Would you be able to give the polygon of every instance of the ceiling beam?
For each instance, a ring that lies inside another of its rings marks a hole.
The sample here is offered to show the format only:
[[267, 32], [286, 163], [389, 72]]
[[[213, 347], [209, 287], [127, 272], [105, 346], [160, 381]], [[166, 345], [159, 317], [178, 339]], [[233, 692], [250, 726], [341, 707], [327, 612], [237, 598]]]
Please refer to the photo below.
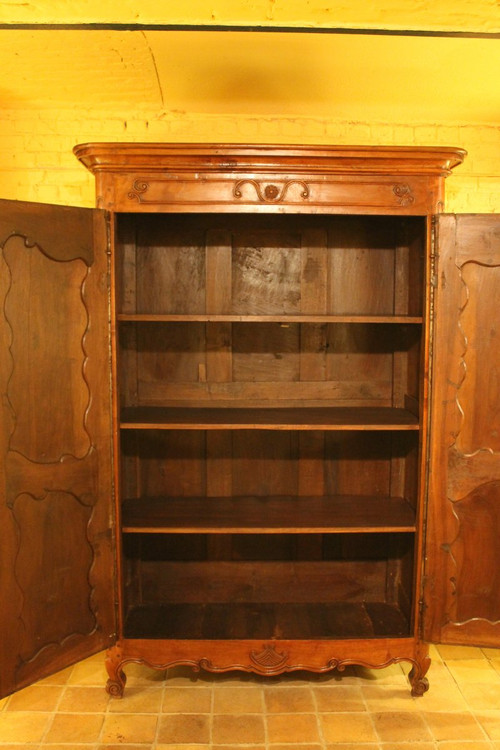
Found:
[[279, 33], [337, 34], [352, 35], [436, 37], [488, 39], [500, 39], [500, 32], [457, 31], [418, 29], [397, 29], [375, 28], [291, 26], [261, 25], [224, 25], [172, 24], [148, 23], [142, 24], [116, 23], [0, 23], [0, 30], [41, 30], [58, 31], [73, 30], [94, 31], [98, 30], [115, 31], [185, 31]]

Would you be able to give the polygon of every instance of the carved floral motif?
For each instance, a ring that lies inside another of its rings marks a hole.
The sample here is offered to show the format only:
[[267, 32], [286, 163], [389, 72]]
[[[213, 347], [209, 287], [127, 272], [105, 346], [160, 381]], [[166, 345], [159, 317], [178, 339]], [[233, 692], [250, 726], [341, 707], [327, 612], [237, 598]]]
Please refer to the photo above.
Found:
[[273, 203], [283, 202], [291, 186], [299, 185], [302, 189], [300, 196], [304, 201], [310, 197], [310, 191], [309, 187], [304, 181], [296, 180], [290, 180], [282, 184], [280, 189], [277, 185], [272, 183], [264, 185], [256, 180], [248, 179], [236, 181], [233, 190], [233, 196], [238, 199], [244, 197], [241, 188], [247, 184], [252, 185], [257, 195], [258, 200], [262, 202]]

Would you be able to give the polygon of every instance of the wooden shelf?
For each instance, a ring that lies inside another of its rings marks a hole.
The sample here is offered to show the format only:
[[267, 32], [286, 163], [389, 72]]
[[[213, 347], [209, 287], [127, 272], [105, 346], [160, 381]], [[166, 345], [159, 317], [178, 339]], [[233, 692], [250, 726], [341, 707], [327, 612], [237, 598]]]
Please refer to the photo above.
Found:
[[383, 602], [291, 603], [249, 603], [229, 602], [204, 604], [194, 603], [152, 604], [132, 608], [127, 615], [124, 631], [127, 638], [219, 639], [322, 639], [386, 637], [404, 637], [409, 635], [409, 623], [397, 606]]
[[419, 430], [418, 417], [405, 409], [386, 407], [321, 407], [273, 408], [232, 408], [132, 407], [122, 408], [120, 427], [124, 429], [173, 429], [214, 430], [227, 429], [232, 430], [247, 429], [294, 430], [362, 430], [366, 431], [379, 430]]
[[422, 316], [388, 315], [331, 314], [263, 315], [217, 314], [202, 313], [192, 314], [158, 314], [142, 313], [138, 314], [126, 313], [119, 313], [116, 318], [119, 322], [217, 322], [270, 323], [274, 322], [287, 324], [296, 323], [354, 323], [363, 324], [367, 323], [374, 324], [421, 324], [423, 320]]
[[369, 496], [328, 496], [324, 497], [219, 497], [145, 498], [125, 500], [122, 506], [122, 531], [128, 533], [274, 533], [350, 533], [373, 532], [415, 532], [415, 511], [405, 499], [397, 497]]

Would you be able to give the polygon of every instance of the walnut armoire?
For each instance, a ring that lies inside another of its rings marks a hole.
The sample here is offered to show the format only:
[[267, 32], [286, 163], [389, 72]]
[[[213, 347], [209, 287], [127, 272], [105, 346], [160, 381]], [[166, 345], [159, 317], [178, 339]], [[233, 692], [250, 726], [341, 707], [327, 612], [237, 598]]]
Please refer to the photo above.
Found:
[[466, 153], [456, 148], [422, 148], [101, 143], [76, 146], [75, 154], [96, 177], [96, 210], [1, 201], [0, 339], [1, 433], [0, 575], [2, 599], [0, 694], [5, 694], [106, 647], [110, 693], [123, 694], [127, 662], [143, 662], [159, 668], [180, 664], [213, 671], [242, 670], [270, 676], [296, 669], [323, 672], [355, 664], [378, 668], [407, 660], [413, 694], [427, 690], [428, 642], [500, 644], [500, 328], [500, 220], [495, 216], [444, 215], [444, 181]]

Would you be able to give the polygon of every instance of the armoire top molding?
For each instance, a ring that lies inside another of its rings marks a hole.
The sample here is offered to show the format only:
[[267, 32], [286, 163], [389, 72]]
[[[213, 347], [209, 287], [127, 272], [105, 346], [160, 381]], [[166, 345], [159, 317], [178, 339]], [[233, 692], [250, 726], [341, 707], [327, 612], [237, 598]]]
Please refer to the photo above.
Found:
[[306, 145], [182, 143], [96, 143], [77, 144], [73, 150], [78, 159], [94, 174], [105, 172], [129, 172], [133, 170], [144, 170], [148, 172], [181, 171], [225, 172], [229, 171], [278, 172], [338, 174], [402, 174], [447, 176], [467, 156], [464, 149], [452, 147], [419, 147]]

